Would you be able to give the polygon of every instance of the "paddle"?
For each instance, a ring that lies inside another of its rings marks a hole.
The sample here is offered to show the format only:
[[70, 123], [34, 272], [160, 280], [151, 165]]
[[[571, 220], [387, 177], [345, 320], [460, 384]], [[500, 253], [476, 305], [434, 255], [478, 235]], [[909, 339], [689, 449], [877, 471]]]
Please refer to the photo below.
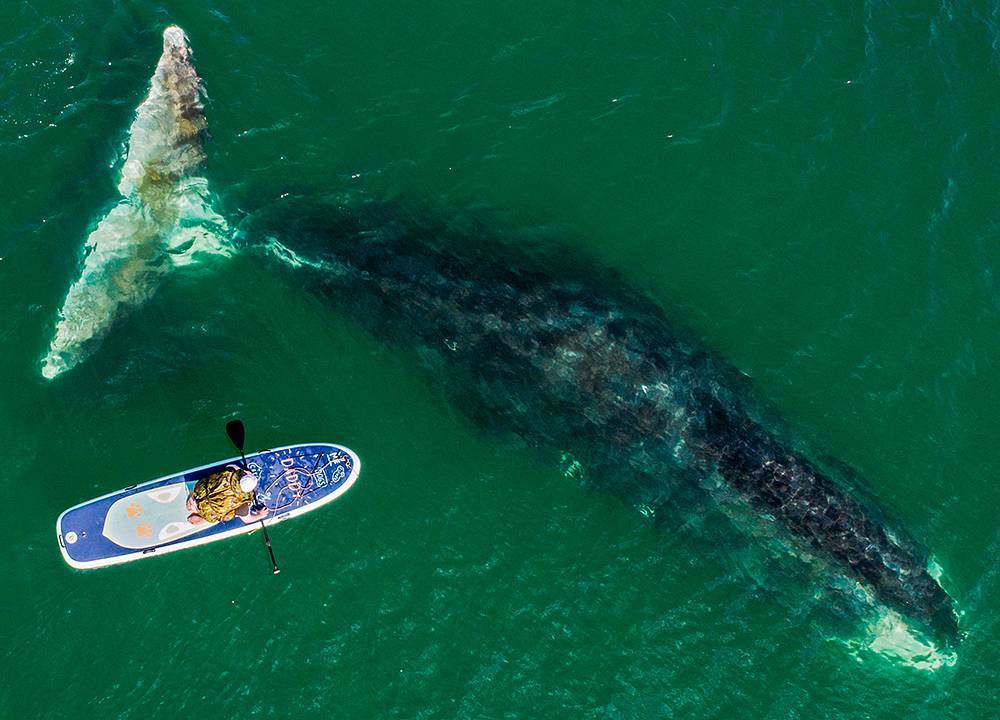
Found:
[[[245, 427], [241, 420], [236, 419], [226, 423], [226, 434], [235, 447], [239, 450], [243, 463], [244, 469], [249, 471], [244, 451], [245, 441]], [[260, 519], [263, 535], [272, 563], [272, 573], [277, 575], [280, 571], [276, 562], [275, 557], [264, 521]], [[254, 494], [254, 504], [257, 505], [258, 500], [255, 489]]]

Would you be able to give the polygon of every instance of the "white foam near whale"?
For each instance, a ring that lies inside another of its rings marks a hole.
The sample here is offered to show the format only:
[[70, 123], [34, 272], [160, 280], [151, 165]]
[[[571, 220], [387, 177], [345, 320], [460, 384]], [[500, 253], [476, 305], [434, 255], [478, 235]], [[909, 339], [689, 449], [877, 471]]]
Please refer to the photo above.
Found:
[[847, 647], [851, 655], [859, 662], [864, 662], [872, 654], [883, 657], [898, 664], [917, 670], [934, 671], [947, 667], [952, 667], [958, 662], [957, 654], [954, 650], [940, 647], [923, 633], [912, 627], [900, 613], [883, 607], [871, 620], [860, 637], [841, 642]]
[[191, 264], [207, 256], [226, 256], [232, 253], [227, 222], [214, 208], [207, 180], [200, 173], [204, 160], [202, 141], [206, 125], [203, 111], [201, 82], [191, 62], [191, 49], [182, 29], [172, 25], [163, 32], [163, 51], [151, 80], [149, 93], [137, 109], [128, 134], [128, 147], [118, 186], [121, 198], [88, 236], [80, 275], [69, 289], [59, 314], [47, 356], [42, 361], [41, 374], [49, 380], [78, 364], [92, 352], [116, 321], [149, 299], [172, 269]]

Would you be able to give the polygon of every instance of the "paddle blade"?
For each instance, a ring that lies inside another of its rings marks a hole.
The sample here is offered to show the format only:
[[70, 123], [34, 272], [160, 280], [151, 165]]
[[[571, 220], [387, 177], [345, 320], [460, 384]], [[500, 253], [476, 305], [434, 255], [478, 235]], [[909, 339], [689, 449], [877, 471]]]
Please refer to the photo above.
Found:
[[236, 419], [226, 423], [226, 433], [233, 445], [242, 453], [244, 452], [245, 432], [244, 425], [240, 419]]

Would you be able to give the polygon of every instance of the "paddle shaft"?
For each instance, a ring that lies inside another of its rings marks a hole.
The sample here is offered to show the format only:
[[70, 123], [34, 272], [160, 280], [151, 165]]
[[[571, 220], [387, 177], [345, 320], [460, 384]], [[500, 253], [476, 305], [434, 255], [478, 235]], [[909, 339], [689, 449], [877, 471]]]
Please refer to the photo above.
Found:
[[[280, 570], [277, 564], [266, 526], [262, 518], [260, 522], [263, 533], [264, 540], [267, 547], [272, 565], [272, 574], [278, 574]], [[244, 468], [249, 471], [248, 465], [242, 447], [241, 450], [241, 455], [243, 462]], [[254, 503], [258, 508], [264, 505], [260, 503], [255, 488], [254, 493]]]
[[278, 574], [280, 570], [277, 564], [266, 527], [262, 518], [260, 521], [263, 532], [263, 536], [269, 553], [272, 564], [272, 574]]
[[[227, 424], [226, 428], [227, 436], [240, 452], [244, 469], [249, 473], [249, 467], [245, 456], [244, 447], [244, 442], [245, 434], [242, 421], [234, 420]], [[266, 526], [262, 518], [260, 522], [264, 538], [269, 554], [272, 565], [272, 574], [278, 574], [280, 570], [277, 564]], [[253, 494], [254, 500], [254, 506], [259, 507], [259, 499], [255, 489]]]
[[[277, 564], [266, 526], [263, 519], [258, 522], [260, 522], [264, 538], [269, 554], [272, 565], [272, 574], [278, 574], [280, 570]], [[260, 502], [255, 489], [254, 492], [254, 504], [258, 507], [264, 506]], [[248, 470], [248, 465], [241, 449], [241, 455], [243, 459], [244, 468]]]

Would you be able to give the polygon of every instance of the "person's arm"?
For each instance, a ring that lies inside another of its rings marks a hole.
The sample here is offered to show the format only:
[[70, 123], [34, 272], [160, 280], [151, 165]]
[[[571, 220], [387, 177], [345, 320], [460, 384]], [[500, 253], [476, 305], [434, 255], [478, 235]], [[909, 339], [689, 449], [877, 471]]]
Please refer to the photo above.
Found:
[[240, 506], [236, 511], [236, 516], [240, 518], [241, 521], [248, 524], [254, 522], [267, 515], [267, 509], [266, 507], [256, 512], [252, 511], [252, 502], [247, 502]]

